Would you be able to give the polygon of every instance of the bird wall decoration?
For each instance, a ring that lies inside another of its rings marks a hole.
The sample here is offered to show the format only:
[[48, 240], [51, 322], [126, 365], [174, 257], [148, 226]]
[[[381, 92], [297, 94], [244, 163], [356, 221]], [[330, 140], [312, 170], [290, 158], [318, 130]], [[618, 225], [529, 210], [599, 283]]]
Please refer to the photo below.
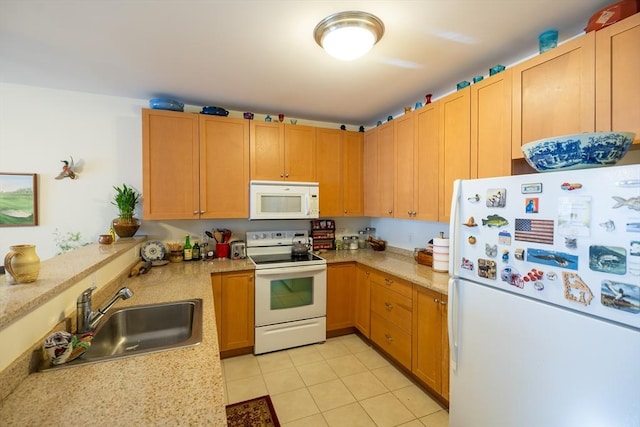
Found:
[[60, 160], [63, 164], [62, 170], [55, 178], [56, 180], [60, 180], [65, 178], [69, 178], [73, 180], [78, 178], [79, 176], [75, 171], [75, 166], [74, 162], [73, 157], [70, 156], [70, 161], [64, 160]]

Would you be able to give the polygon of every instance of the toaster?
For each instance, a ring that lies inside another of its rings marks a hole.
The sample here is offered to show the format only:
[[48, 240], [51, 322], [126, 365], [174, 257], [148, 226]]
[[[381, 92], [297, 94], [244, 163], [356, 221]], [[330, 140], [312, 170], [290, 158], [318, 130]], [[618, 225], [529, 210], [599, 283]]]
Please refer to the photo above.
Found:
[[234, 260], [247, 258], [246, 257], [246, 245], [244, 241], [240, 240], [241, 241], [234, 241], [230, 243], [230, 258]]

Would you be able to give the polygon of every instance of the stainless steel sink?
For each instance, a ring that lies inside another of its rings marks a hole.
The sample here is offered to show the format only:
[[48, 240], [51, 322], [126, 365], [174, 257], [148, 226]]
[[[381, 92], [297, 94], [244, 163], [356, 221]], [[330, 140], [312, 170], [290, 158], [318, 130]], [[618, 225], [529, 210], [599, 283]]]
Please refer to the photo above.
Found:
[[61, 365], [44, 367], [40, 370], [57, 369], [119, 358], [151, 353], [192, 346], [199, 344], [202, 340], [202, 299], [197, 299], [174, 302], [127, 307], [110, 313], [97, 327], [90, 347], [84, 355], [74, 361]]

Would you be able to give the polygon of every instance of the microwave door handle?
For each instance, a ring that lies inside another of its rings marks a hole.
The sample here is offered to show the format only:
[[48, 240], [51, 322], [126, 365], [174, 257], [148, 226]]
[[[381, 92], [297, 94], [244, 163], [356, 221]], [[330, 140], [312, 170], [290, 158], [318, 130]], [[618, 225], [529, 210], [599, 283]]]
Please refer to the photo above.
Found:
[[310, 196], [309, 194], [305, 194], [305, 215], [308, 216], [310, 215]]
[[326, 264], [321, 264], [323, 265], [301, 267], [281, 268], [277, 268], [261, 270], [256, 270], [255, 273], [256, 276], [279, 276], [288, 274], [293, 273], [302, 273], [319, 272], [326, 271]]

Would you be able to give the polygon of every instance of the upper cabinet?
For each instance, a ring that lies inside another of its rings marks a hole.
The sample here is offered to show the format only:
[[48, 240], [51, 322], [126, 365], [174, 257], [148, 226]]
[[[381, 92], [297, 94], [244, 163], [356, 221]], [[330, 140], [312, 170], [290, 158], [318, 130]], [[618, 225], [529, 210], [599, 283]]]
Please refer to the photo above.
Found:
[[438, 159], [439, 143], [440, 111], [440, 102], [433, 102], [422, 107], [414, 112], [414, 124], [415, 130], [414, 139], [414, 200], [413, 204], [415, 213], [413, 218], [425, 221], [438, 221], [439, 179], [439, 163]]
[[142, 109], [143, 137], [143, 219], [196, 219], [219, 218], [246, 218], [248, 214], [248, 126], [245, 120], [160, 110]]
[[316, 153], [315, 157], [317, 174], [317, 178], [322, 196], [320, 200], [320, 217], [343, 216], [363, 216], [363, 133], [324, 128], [316, 128]]
[[[414, 118], [415, 112], [410, 112], [395, 120], [395, 145], [394, 149], [395, 169], [394, 214], [394, 218], [407, 219], [411, 219], [415, 217], [416, 213], [416, 209], [414, 205], [415, 192], [417, 185], [417, 177], [415, 165], [415, 155], [416, 147]], [[391, 159], [384, 159], [388, 161]]]
[[512, 157], [516, 159], [523, 158], [521, 146], [529, 142], [552, 136], [593, 131], [595, 123], [595, 32], [590, 32], [513, 67], [512, 72], [513, 85], [512, 102], [513, 109], [512, 138]]
[[364, 209], [365, 215], [375, 217], [393, 217], [394, 213], [395, 153], [395, 120], [391, 120], [366, 132], [365, 137], [364, 157], [365, 161], [364, 170]]
[[471, 178], [470, 171], [470, 88], [467, 87], [439, 100], [440, 106], [440, 128], [439, 133], [440, 137], [439, 156], [439, 208], [438, 221], [443, 222], [449, 222], [450, 210], [450, 205], [453, 189], [453, 182], [457, 179], [467, 179]]
[[472, 85], [470, 90], [471, 100], [471, 155], [470, 172], [472, 178], [485, 178], [511, 175], [511, 112], [512, 108], [511, 99], [512, 86], [511, 75], [512, 70], [509, 69]]
[[595, 71], [596, 85], [596, 131], [626, 131], [635, 132], [636, 136], [634, 143], [640, 143], [640, 79], [638, 75], [640, 68], [640, 12], [623, 20], [596, 32], [596, 67]]
[[316, 128], [309, 126], [293, 125], [270, 122], [251, 121], [250, 130], [250, 146], [251, 180], [281, 180], [311, 182], [316, 181], [315, 147], [316, 141]]

